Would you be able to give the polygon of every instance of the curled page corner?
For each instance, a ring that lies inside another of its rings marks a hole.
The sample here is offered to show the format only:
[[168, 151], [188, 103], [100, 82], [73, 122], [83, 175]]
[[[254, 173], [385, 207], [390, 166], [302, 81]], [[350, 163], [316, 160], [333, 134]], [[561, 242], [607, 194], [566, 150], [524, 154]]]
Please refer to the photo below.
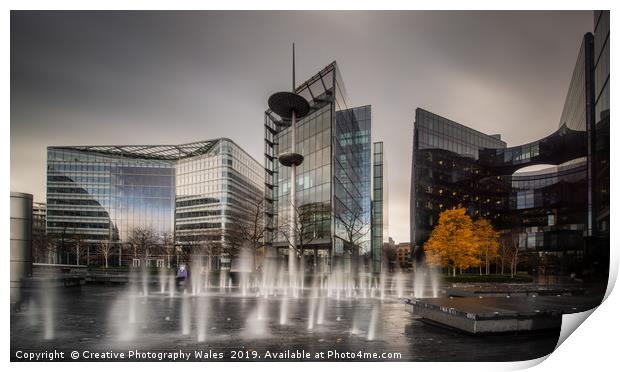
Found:
[[[562, 317], [562, 322], [560, 334], [555, 350], [587, 319], [598, 307], [598, 306], [582, 312], [569, 314], [564, 314]], [[618, 257], [616, 253], [610, 250], [610, 260], [611, 264], [608, 273], [608, 284], [604, 296], [601, 301], [601, 305], [609, 297], [614, 287], [618, 277]]]
[[567, 314], [562, 315], [562, 323], [560, 333], [557, 344], [554, 350], [555, 350], [578, 328], [598, 307], [598, 306], [589, 310], [577, 313]]
[[[532, 368], [542, 363], [553, 354], [568, 337], [598, 308], [598, 306], [588, 310], [579, 313], [565, 314], [562, 317], [562, 323], [560, 333], [557, 344], [552, 352], [542, 357], [525, 361], [515, 362], [511, 365], [507, 367], [507, 370], [520, 370]], [[613, 282], [609, 284], [613, 287]]]
[[519, 371], [527, 369], [532, 368], [544, 362], [552, 353], [533, 359], [521, 361], [507, 362], [502, 366], [502, 370], [513, 371]]
[[617, 254], [610, 249], [610, 260], [611, 264], [608, 272], [608, 283], [603, 300], [604, 302], [608, 298], [612, 291], [614, 287], [618, 277], [618, 263], [620, 259]]

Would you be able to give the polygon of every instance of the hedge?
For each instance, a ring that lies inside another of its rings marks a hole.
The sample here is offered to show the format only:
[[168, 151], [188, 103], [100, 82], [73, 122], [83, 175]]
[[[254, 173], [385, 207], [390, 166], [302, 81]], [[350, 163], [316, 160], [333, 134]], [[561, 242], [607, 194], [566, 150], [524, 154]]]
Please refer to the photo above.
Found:
[[444, 282], [453, 283], [529, 283], [533, 281], [533, 277], [526, 275], [517, 275], [513, 277], [509, 275], [493, 274], [480, 276], [480, 275], [463, 274], [452, 277], [454, 276], [443, 275], [442, 279]]

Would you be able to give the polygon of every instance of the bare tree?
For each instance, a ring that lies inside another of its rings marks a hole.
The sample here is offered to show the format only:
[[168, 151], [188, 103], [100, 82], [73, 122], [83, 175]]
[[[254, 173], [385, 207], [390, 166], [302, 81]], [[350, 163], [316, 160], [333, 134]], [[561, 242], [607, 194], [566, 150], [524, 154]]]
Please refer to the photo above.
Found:
[[[65, 226], [60, 232], [48, 234], [48, 261], [51, 263], [60, 263], [65, 262], [65, 264], [69, 264], [68, 256], [71, 250], [71, 239]], [[64, 255], [64, 259], [62, 258]]]
[[189, 261], [191, 252], [192, 250], [192, 246], [195, 244], [192, 242], [186, 242], [182, 244], [175, 245], [176, 264], [178, 267], [180, 263], [186, 263]]
[[167, 233], [167, 232], [162, 235], [161, 240], [161, 250], [162, 254], [166, 256], [167, 260], [167, 267], [170, 268], [171, 266], [171, 258], [175, 253], [175, 247], [174, 236], [170, 233]]
[[194, 241], [190, 240], [176, 246], [175, 248], [177, 259], [177, 265], [180, 263], [189, 263], [192, 255], [196, 254], [196, 252], [201, 250], [201, 243], [198, 241]]
[[498, 250], [498, 257], [500, 261], [501, 267], [501, 273], [503, 276], [505, 266], [509, 264], [511, 276], [512, 277], [516, 276], [518, 261], [519, 263], [519, 230], [514, 229], [509, 232], [502, 235], [501, 239], [501, 243]]
[[71, 242], [76, 258], [76, 265], [80, 265], [80, 260], [87, 248], [87, 245], [80, 234], [76, 233], [74, 233], [71, 237]]
[[128, 239], [128, 242], [132, 248], [132, 251], [134, 258], [139, 258], [143, 260], [145, 265], [149, 262], [148, 261], [152, 254], [156, 254], [158, 250], [157, 239], [156, 235], [151, 228], [137, 227], [130, 232]]
[[193, 256], [200, 255], [212, 257], [218, 256], [223, 253], [229, 253], [233, 250], [223, 244], [221, 239], [222, 235], [221, 230], [216, 231], [210, 230], [209, 234], [205, 235], [189, 235], [177, 237], [174, 250], [177, 256], [177, 261], [181, 260], [182, 261], [189, 262]]
[[97, 247], [97, 253], [104, 257], [105, 268], [107, 269], [109, 265], [108, 264], [109, 258], [112, 252], [113, 246], [109, 241], [102, 241], [97, 244], [96, 249]]
[[212, 262], [214, 258], [222, 256], [223, 248], [221, 242], [217, 241], [208, 241], [204, 242], [198, 243], [201, 245], [198, 249], [202, 252], [202, 254], [207, 256], [208, 264], [208, 268], [211, 269], [212, 267]]
[[46, 238], [46, 242], [45, 253], [47, 257], [45, 262], [52, 264], [58, 263], [58, 255], [60, 243], [59, 242], [59, 234], [47, 234]]
[[264, 240], [267, 230], [264, 220], [265, 211], [265, 202], [263, 196], [256, 196], [249, 199], [245, 205], [245, 209], [243, 213], [233, 217], [230, 228], [226, 235], [227, 242], [234, 253], [238, 253], [242, 246], [246, 246], [250, 248], [252, 252], [252, 270], [256, 269], [256, 259], [257, 251], [264, 246]]
[[511, 251], [511, 277], [514, 277], [517, 273], [517, 268], [519, 261], [519, 250], [518, 246], [515, 245], [513, 249]]
[[304, 251], [313, 241], [319, 237], [320, 231], [320, 223], [322, 216], [323, 210], [321, 205], [317, 203], [310, 203], [294, 208], [295, 220], [296, 222], [292, 227], [289, 218], [279, 226], [279, 231], [287, 243], [289, 247], [293, 246], [295, 257], [290, 259], [298, 259], [302, 257]]
[[33, 262], [45, 262], [49, 257], [48, 253], [49, 247], [47, 235], [44, 229], [37, 228], [33, 228], [32, 242], [32, 246]]
[[350, 211], [342, 211], [336, 214], [335, 217], [339, 226], [344, 231], [343, 244], [344, 251], [350, 254], [353, 263], [352, 270], [353, 273], [358, 273], [359, 269], [359, 255], [361, 243], [370, 230], [370, 226], [369, 222], [363, 219], [361, 207]]

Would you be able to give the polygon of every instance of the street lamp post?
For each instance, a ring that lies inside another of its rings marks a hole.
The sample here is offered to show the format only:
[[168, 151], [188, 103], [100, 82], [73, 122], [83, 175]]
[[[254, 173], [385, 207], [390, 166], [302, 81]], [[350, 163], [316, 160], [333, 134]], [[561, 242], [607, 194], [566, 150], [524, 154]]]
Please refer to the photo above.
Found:
[[307, 115], [309, 111], [309, 104], [305, 98], [300, 95], [295, 93], [295, 49], [293, 43], [292, 82], [292, 92], [283, 91], [272, 94], [268, 100], [268, 104], [271, 111], [277, 114], [284, 121], [290, 120], [291, 134], [291, 147], [290, 152], [285, 152], [278, 155], [278, 159], [281, 164], [286, 167], [290, 167], [290, 180], [291, 184], [290, 191], [290, 201], [291, 207], [290, 211], [289, 250], [289, 277], [291, 281], [295, 276], [296, 236], [296, 227], [297, 223], [296, 212], [297, 208], [296, 201], [296, 167], [302, 164], [304, 159], [303, 155], [297, 152], [296, 145], [296, 121]]

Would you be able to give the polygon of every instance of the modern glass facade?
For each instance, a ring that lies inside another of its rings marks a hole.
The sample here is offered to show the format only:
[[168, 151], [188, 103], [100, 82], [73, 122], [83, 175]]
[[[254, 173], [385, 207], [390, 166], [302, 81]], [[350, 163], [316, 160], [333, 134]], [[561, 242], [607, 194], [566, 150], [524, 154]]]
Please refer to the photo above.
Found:
[[39, 202], [33, 202], [32, 213], [32, 254], [33, 262], [48, 262], [52, 257], [48, 256], [47, 248], [46, 223], [47, 207], [45, 203]]
[[[261, 165], [232, 141], [227, 139], [220, 139], [207, 153], [178, 160], [176, 170], [176, 193], [175, 224], [176, 240], [180, 245], [205, 247], [226, 251], [231, 242], [231, 237], [235, 229], [234, 220], [246, 218], [248, 213], [252, 213], [252, 208], [256, 205], [254, 201], [263, 197], [263, 169]], [[212, 263], [212, 267], [218, 268], [220, 261], [216, 256]], [[223, 263], [227, 266], [229, 261], [227, 257]]]
[[175, 162], [171, 160], [138, 158], [124, 154], [107, 154], [82, 148], [65, 148], [49, 147], [48, 151], [47, 184], [47, 228], [49, 234], [77, 234], [88, 243], [104, 241], [126, 241], [131, 230], [139, 226], [148, 227], [160, 234], [172, 232], [175, 191], [174, 186]]
[[178, 245], [211, 244], [226, 244], [226, 231], [231, 219], [243, 209], [243, 200], [262, 195], [262, 166], [227, 138], [175, 146], [96, 146], [48, 147], [47, 188], [47, 233], [59, 236], [77, 236], [86, 243], [92, 245], [102, 242], [109, 242], [119, 246], [119, 260], [123, 259], [122, 247], [136, 228], [150, 229], [158, 238], [169, 234]]
[[[472, 185], [468, 182], [470, 178], [480, 175], [481, 168], [473, 166], [480, 157], [479, 153], [481, 149], [506, 149], [506, 143], [498, 136], [489, 136], [425, 110], [418, 108], [415, 117], [410, 204], [410, 214], [411, 240], [414, 251], [417, 253], [430, 234], [437, 221], [440, 211], [458, 205], [464, 199], [471, 203], [472, 211], [480, 213], [480, 209], [473, 206], [481, 202], [480, 196], [476, 197], [469, 190]], [[460, 190], [447, 190], [454, 184], [460, 184]], [[458, 197], [451, 203], [449, 197]]]
[[[310, 104], [310, 113], [296, 122], [297, 152], [304, 156], [304, 161], [297, 169], [296, 199], [298, 204], [298, 214], [305, 216], [298, 223], [304, 225], [303, 245], [306, 270], [330, 271], [333, 265], [341, 264], [351, 271], [351, 263], [359, 258], [363, 267], [369, 268], [371, 264], [371, 114], [370, 106], [349, 108], [346, 101], [346, 93], [337, 65], [333, 62], [308, 80], [297, 87], [296, 93], [307, 99]], [[285, 235], [290, 213], [290, 169], [278, 163], [278, 155], [290, 151], [291, 132], [290, 123], [268, 110], [265, 114], [265, 174], [267, 212], [266, 217], [267, 225], [271, 233], [267, 239], [267, 244], [274, 254], [283, 257], [288, 255], [288, 242]]]
[[[334, 256], [343, 258], [347, 252], [351, 252], [356, 265], [369, 268], [371, 264], [371, 140], [371, 106], [365, 106], [336, 111], [336, 129], [334, 139], [334, 177], [333, 181], [334, 189], [334, 205], [335, 225]], [[346, 245], [357, 245], [350, 248]]]
[[610, 92], [610, 23], [610, 10], [594, 11], [594, 59], [595, 91], [595, 121], [599, 122], [609, 116], [610, 102], [609, 98]]
[[33, 202], [33, 212], [32, 210], [33, 217], [33, 236], [36, 235], [35, 231], [43, 232], [40, 234], [45, 236], [46, 226], [46, 217], [47, 211], [46, 213], [47, 208], [46, 204], [41, 202]]
[[384, 151], [384, 146], [383, 142], [373, 142], [373, 186], [372, 209], [372, 241], [371, 245], [372, 265], [373, 272], [377, 273], [382, 271], [383, 257], [383, 244], [388, 241], [389, 237], [387, 229], [388, 225], [388, 197], [386, 179], [387, 166]]
[[[518, 239], [518, 247], [525, 251], [549, 254], [558, 259], [566, 259], [565, 254], [569, 254], [571, 260], [579, 260], [583, 252], [583, 235], [586, 225], [587, 166], [582, 159], [587, 154], [585, 145], [569, 148], [568, 144], [573, 143], [577, 137], [585, 144], [586, 136], [563, 127], [555, 133], [539, 141], [521, 146], [509, 147], [497, 136], [488, 136], [424, 110], [417, 108], [414, 132], [414, 157], [413, 161], [411, 205], [413, 253], [419, 257], [422, 253], [421, 248], [435, 226], [441, 211], [460, 206], [465, 207], [471, 218], [488, 218], [502, 234], [514, 234]], [[560, 165], [535, 172], [514, 173], [520, 168], [542, 163]], [[474, 140], [470, 144], [462, 140], [456, 145], [450, 135], [454, 131], [460, 134], [460, 138]], [[567, 156], [578, 161], [564, 162]], [[565, 152], [556, 152], [559, 147]], [[459, 148], [466, 149], [459, 154]]]
[[[308, 251], [303, 253], [308, 255], [308, 260], [314, 261], [316, 251], [316, 265], [321, 269], [327, 266], [330, 260], [326, 247], [331, 246], [332, 226], [332, 165], [331, 142], [333, 113], [329, 105], [307, 115], [303, 120], [298, 121], [297, 136], [297, 151], [304, 156], [304, 163], [297, 167], [297, 184], [296, 191], [299, 214], [312, 217], [300, 222], [305, 224], [306, 234], [303, 243], [307, 243]], [[267, 181], [268, 186], [267, 193], [272, 192], [268, 197], [273, 204], [267, 203], [269, 208], [272, 204], [273, 218], [272, 223], [267, 225], [272, 229], [273, 237], [268, 241], [273, 241], [273, 247], [277, 249], [280, 254], [288, 254], [288, 244], [285, 237], [285, 227], [290, 218], [290, 168], [282, 166], [275, 158], [270, 160], [268, 166], [274, 169], [273, 175]], [[274, 155], [290, 151], [290, 127], [276, 134], [274, 141]]]
[[588, 246], [588, 257], [595, 270], [606, 272], [609, 264], [610, 234], [610, 102], [609, 98], [610, 92], [610, 10], [594, 11], [593, 63], [594, 75], [594, 113], [592, 133], [594, 134], [591, 144], [592, 151], [592, 225], [593, 229], [591, 242]]
[[[609, 14], [595, 12], [595, 36], [589, 33], [584, 36], [572, 77], [557, 131], [538, 141], [508, 148], [498, 135], [487, 135], [419, 108], [416, 112], [414, 127], [411, 196], [411, 237], [414, 256], [422, 257], [422, 247], [436, 224], [440, 211], [462, 205], [473, 218], [488, 218], [502, 235], [517, 236], [518, 247], [539, 262], [545, 261], [543, 270], [585, 272], [598, 265], [601, 270], [605, 270], [602, 257], [610, 244], [601, 239], [601, 228], [609, 230], [609, 112], [608, 104], [609, 82], [608, 40]], [[536, 172], [517, 172], [522, 168], [538, 164], [554, 165]]]

